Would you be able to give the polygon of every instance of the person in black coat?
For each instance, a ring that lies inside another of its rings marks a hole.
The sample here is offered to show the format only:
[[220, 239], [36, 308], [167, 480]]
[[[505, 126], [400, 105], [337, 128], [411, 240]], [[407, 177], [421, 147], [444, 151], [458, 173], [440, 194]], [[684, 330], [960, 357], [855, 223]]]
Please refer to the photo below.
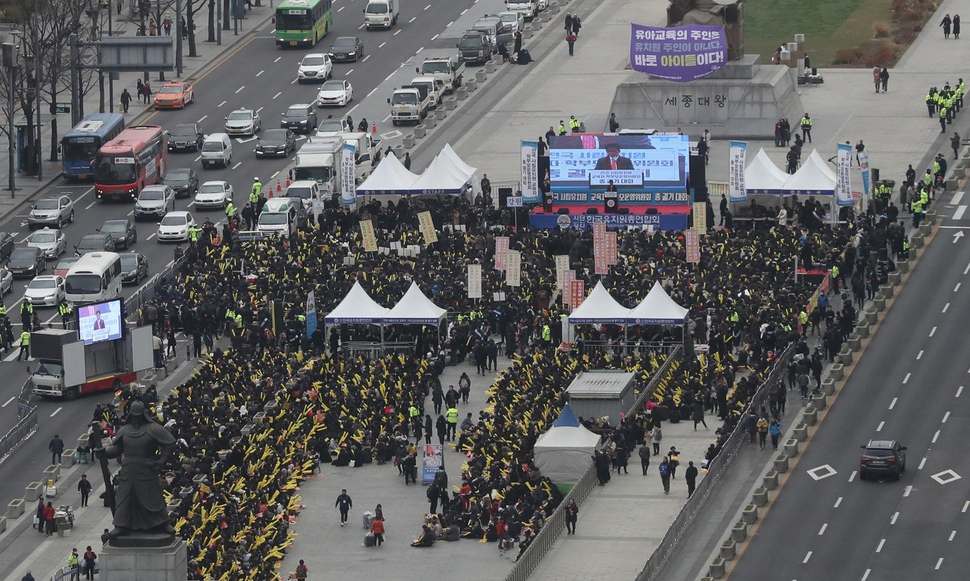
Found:
[[[444, 416], [439, 414], [435, 427], [439, 442], [443, 447], [447, 433], [447, 422]], [[428, 434], [428, 439], [430, 444], [431, 424], [430, 416], [428, 416], [427, 424]]]
[[424, 429], [425, 443], [430, 445], [433, 432], [433, 424], [432, 419], [430, 415], [426, 415], [425, 417], [423, 429]]

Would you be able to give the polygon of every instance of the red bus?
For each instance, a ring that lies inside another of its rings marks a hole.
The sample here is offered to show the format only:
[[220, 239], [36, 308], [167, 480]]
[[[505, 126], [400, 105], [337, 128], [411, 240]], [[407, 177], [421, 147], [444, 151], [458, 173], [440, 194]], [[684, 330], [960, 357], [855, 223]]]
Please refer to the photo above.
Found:
[[158, 183], [164, 174], [167, 155], [167, 146], [165, 133], [160, 126], [132, 126], [125, 129], [116, 137], [101, 147], [95, 161], [95, 189], [98, 199], [114, 198], [119, 199], [134, 200], [144, 186]]

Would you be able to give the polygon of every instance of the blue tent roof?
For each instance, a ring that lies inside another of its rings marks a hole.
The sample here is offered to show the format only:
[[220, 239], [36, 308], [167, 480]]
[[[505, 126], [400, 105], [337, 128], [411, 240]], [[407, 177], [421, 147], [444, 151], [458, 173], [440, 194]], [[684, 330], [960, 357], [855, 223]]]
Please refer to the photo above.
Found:
[[580, 424], [569, 403], [565, 404], [559, 417], [554, 423], [552, 427], [578, 427]]

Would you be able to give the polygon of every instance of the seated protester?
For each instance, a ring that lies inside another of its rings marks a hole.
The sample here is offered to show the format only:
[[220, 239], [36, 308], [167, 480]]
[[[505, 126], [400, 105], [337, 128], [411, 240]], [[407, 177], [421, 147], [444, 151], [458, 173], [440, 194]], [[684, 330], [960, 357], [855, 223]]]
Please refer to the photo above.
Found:
[[518, 54], [516, 56], [516, 63], [522, 65], [528, 64], [532, 62], [532, 58], [530, 52], [524, 48], [519, 50]]
[[519, 543], [519, 552], [516, 557], [516, 562], [528, 548], [531, 544], [534, 538], [534, 534], [531, 528], [526, 528], [523, 532], [523, 536], [521, 541]]
[[430, 547], [434, 544], [435, 538], [434, 532], [432, 530], [426, 523], [422, 527], [421, 535], [411, 543], [411, 547]]

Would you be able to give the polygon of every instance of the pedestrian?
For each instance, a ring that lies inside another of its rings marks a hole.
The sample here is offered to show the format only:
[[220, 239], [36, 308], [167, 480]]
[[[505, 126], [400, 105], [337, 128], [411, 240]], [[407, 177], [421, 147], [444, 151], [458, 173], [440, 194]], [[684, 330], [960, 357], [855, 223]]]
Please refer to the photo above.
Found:
[[111, 537], [109, 530], [110, 529], [104, 528], [101, 536], [102, 546], [105, 546], [110, 539]]
[[574, 535], [576, 530], [576, 526], [578, 518], [578, 507], [574, 499], [570, 499], [567, 504], [565, 510], [565, 516], [568, 535]]
[[756, 425], [757, 429], [759, 445], [759, 449], [765, 449], [766, 443], [769, 427], [769, 423], [766, 417], [762, 416], [763, 417], [759, 418]]
[[334, 506], [340, 511], [340, 526], [344, 527], [348, 520], [349, 512], [353, 505], [351, 497], [347, 493], [347, 489], [342, 489], [341, 494], [337, 497]]
[[653, 428], [652, 438], [653, 456], [659, 455], [660, 451], [660, 447], [663, 437], [661, 428], [659, 424]]
[[483, 174], [483, 177], [480, 183], [481, 190], [481, 194], [483, 199], [483, 205], [487, 205], [485, 206], [490, 208], [492, 199], [491, 196], [491, 184], [488, 178], [487, 174]]
[[172, 22], [170, 18], [166, 18], [163, 22], [163, 26], [165, 33], [166, 37], [171, 35]]
[[521, 30], [516, 30], [513, 37], [513, 57], [518, 63], [518, 56], [522, 49], [523, 36]]
[[52, 536], [56, 529], [55, 510], [51, 502], [47, 502], [44, 508], [44, 516], [43, 521], [44, 527], [44, 531], [47, 536]]
[[951, 138], [951, 142], [950, 144], [954, 154], [954, 159], [958, 158], [959, 151], [960, 145], [960, 137], [958, 133], [954, 132]]
[[777, 450], [779, 441], [781, 436], [781, 430], [780, 423], [778, 419], [773, 419], [768, 429], [773, 449]]
[[608, 123], [610, 132], [615, 133], [620, 130], [620, 125], [617, 120], [615, 113], [611, 112]]
[[435, 414], [440, 415], [442, 410], [442, 405], [444, 398], [444, 394], [440, 382], [436, 382], [432, 389], [432, 397], [434, 412]]
[[679, 465], [679, 460], [680, 452], [676, 450], [677, 449], [672, 445], [667, 455], [670, 477], [674, 479], [676, 478], [676, 470]]
[[410, 170], [411, 166], [411, 159], [410, 152], [406, 152], [405, 157], [403, 163], [405, 169]]
[[51, 464], [56, 465], [60, 464], [64, 447], [64, 443], [58, 434], [55, 434], [49, 443], [49, 450], [52, 455], [52, 459]]
[[463, 371], [459, 379], [459, 391], [462, 405], [468, 404], [470, 395], [470, 378], [467, 373]]
[[810, 143], [812, 142], [812, 137], [811, 133], [814, 122], [806, 111], [801, 119], [799, 124], [802, 134], [802, 139]]
[[145, 86], [143, 80], [139, 77], [136, 81], [136, 92], [138, 96], [140, 102], [144, 102], [144, 88]]
[[688, 467], [685, 472], [685, 479], [688, 491], [688, 499], [692, 496], [696, 487], [696, 479], [698, 475], [698, 471], [693, 462], [694, 461], [689, 461]]
[[33, 526], [40, 534], [44, 534], [45, 522], [45, 508], [46, 508], [43, 495], [38, 495], [38, 502], [35, 510], [35, 514], [33, 518], [34, 522]]
[[577, 36], [571, 31], [566, 33], [565, 39], [568, 46], [568, 51], [570, 56], [574, 56], [574, 46]]
[[949, 39], [950, 34], [951, 32], [951, 28], [952, 20], [949, 14], [946, 14], [938, 26], [942, 27], [943, 29], [945, 39]]
[[[439, 414], [434, 427], [439, 440], [439, 445], [444, 446], [445, 440], [447, 436], [448, 429], [448, 425], [445, 417]], [[428, 443], [430, 443], [431, 431], [430, 420], [430, 416], [428, 416], [427, 437]]]
[[566, 33], [572, 32], [573, 27], [573, 18], [572, 14], [567, 12], [564, 19], [564, 29]]
[[80, 556], [76, 547], [74, 547], [69, 555], [67, 559], [67, 565], [70, 572], [70, 581], [80, 581]]
[[146, 82], [144, 84], [144, 90], [145, 104], [149, 104], [151, 102], [152, 92], [151, 88], [150, 83]]
[[951, 29], [954, 39], [959, 39], [960, 31], [960, 16], [957, 14], [955, 14], [952, 19], [952, 29]]
[[308, 568], [305, 563], [303, 559], [300, 559], [297, 567], [293, 575], [297, 581], [306, 581], [308, 577]]
[[93, 550], [91, 546], [87, 546], [83, 558], [83, 570], [86, 580], [93, 580], [96, 569], [97, 554]]
[[88, 507], [88, 500], [92, 487], [91, 482], [87, 479], [86, 474], [82, 474], [81, 478], [78, 483], [77, 488], [80, 494], [81, 498], [81, 507]]
[[23, 577], [22, 577], [21, 581], [35, 581], [35, 579], [32, 575], [30, 570], [29, 569]]
[[384, 535], [385, 531], [384, 522], [382, 516], [375, 515], [371, 522], [371, 527], [370, 531], [373, 535], [375, 540], [375, 547], [380, 548], [384, 541]]
[[670, 469], [667, 457], [664, 457], [661, 461], [658, 469], [665, 495], [668, 495], [670, 490]]
[[123, 113], [127, 114], [129, 112], [129, 108], [132, 98], [127, 88], [124, 88], [121, 94], [120, 98], [121, 106], [122, 104]]
[[880, 78], [880, 69], [878, 66], [874, 66], [872, 71], [872, 75], [873, 81], [875, 88], [875, 93], [879, 94], [881, 85]]
[[693, 403], [692, 417], [693, 423], [693, 428], [695, 432], [697, 429], [697, 424], [700, 423], [706, 428], [704, 429], [709, 429], [705, 421], [704, 412], [703, 402], [699, 399]]
[[436, 514], [440, 495], [440, 488], [436, 482], [434, 482], [426, 489], [426, 496], [429, 503], [429, 514]]
[[581, 28], [581, 20], [578, 15], [574, 15], [572, 21], [572, 27], [571, 31], [577, 38]]
[[888, 92], [888, 87], [889, 73], [887, 67], [882, 67], [880, 74], [880, 82], [883, 94], [884, 93]]
[[638, 449], [638, 454], [640, 458], [642, 473], [643, 476], [646, 476], [650, 462], [650, 457], [651, 453], [650, 449], [646, 440], [645, 440]]

